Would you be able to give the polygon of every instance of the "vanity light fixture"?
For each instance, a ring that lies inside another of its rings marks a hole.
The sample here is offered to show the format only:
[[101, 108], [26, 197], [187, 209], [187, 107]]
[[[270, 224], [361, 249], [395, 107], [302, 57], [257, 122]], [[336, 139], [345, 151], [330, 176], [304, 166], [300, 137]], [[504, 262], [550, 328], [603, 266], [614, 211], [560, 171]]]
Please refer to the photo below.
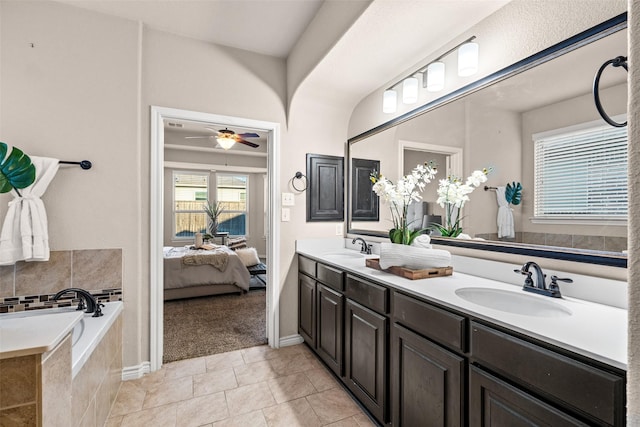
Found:
[[383, 113], [395, 113], [397, 106], [397, 93], [394, 89], [389, 89], [384, 91], [383, 96]]
[[418, 80], [415, 76], [411, 76], [404, 79], [403, 83], [402, 98], [404, 104], [413, 104], [417, 102], [418, 98]]
[[442, 59], [457, 49], [458, 49], [458, 75], [463, 77], [472, 75], [477, 72], [478, 66], [478, 44], [473, 42], [477, 36], [472, 36], [458, 44], [428, 64], [414, 71], [400, 80], [395, 82], [384, 91], [383, 98], [383, 113], [396, 113], [397, 104], [397, 93], [394, 89], [398, 84], [403, 83], [402, 94], [402, 99], [404, 104], [412, 104], [416, 102], [419, 96], [418, 79], [415, 74], [423, 74], [422, 82], [424, 87], [430, 92], [436, 92], [444, 88], [445, 78], [445, 65]]
[[236, 142], [234, 138], [223, 135], [224, 136], [218, 136], [216, 139], [219, 145], [225, 150], [229, 150], [235, 143]]

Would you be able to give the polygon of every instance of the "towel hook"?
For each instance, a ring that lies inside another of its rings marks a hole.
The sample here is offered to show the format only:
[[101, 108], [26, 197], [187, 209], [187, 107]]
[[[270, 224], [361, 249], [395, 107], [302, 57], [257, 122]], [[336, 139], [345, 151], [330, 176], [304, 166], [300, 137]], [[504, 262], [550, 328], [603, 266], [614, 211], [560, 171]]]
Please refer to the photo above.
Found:
[[599, 90], [599, 83], [601, 75], [604, 70], [608, 65], [612, 65], [614, 67], [618, 67], [622, 66], [628, 73], [627, 57], [621, 56], [616, 57], [607, 61], [600, 67], [595, 76], [593, 84], [593, 91], [595, 104], [598, 111], [601, 116], [606, 122], [612, 126], [617, 127], [625, 127], [627, 124], [627, 122], [621, 123], [616, 122], [607, 115], [602, 106], [600, 101]]

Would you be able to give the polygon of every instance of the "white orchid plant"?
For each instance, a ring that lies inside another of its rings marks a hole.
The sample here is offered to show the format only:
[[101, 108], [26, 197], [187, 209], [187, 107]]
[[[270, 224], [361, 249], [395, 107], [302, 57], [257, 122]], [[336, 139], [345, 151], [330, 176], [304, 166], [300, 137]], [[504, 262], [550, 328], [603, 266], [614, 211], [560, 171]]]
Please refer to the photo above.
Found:
[[407, 214], [408, 206], [411, 201], [419, 201], [423, 198], [421, 194], [425, 187], [435, 176], [437, 172], [437, 168], [432, 163], [418, 164], [410, 174], [404, 176], [395, 184], [382, 175], [378, 171], [374, 171], [370, 176], [373, 191], [381, 198], [383, 202], [389, 204], [393, 223], [393, 227], [389, 232], [390, 240], [395, 243], [410, 245], [416, 237], [424, 231], [424, 229], [416, 230], [412, 231], [409, 227], [410, 223], [407, 223]]
[[466, 202], [470, 200], [469, 195], [479, 186], [488, 180], [487, 175], [492, 170], [488, 167], [481, 170], [476, 170], [469, 176], [464, 184], [458, 176], [450, 175], [445, 179], [440, 180], [437, 192], [438, 197], [437, 202], [441, 207], [446, 209], [445, 225], [435, 224], [431, 225], [438, 230], [444, 237], [458, 237], [462, 232], [460, 213]]

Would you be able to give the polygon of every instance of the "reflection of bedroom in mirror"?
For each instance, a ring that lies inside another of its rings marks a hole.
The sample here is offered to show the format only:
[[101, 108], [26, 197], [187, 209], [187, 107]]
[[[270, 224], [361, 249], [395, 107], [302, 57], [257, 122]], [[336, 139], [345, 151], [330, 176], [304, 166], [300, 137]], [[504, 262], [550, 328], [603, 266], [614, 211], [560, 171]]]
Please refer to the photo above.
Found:
[[164, 120], [164, 248], [163, 252], [164, 338], [163, 363], [226, 352], [267, 343], [266, 332], [267, 243], [266, 238], [267, 180], [267, 131], [235, 127], [226, 124], [204, 123], [185, 120]]
[[[380, 168], [389, 179], [396, 179], [424, 161], [433, 160], [440, 164], [432, 187], [452, 173], [463, 179], [476, 169], [492, 167], [486, 186], [505, 187], [507, 183], [518, 182], [522, 184], [522, 203], [510, 206], [515, 228], [514, 238], [499, 237], [497, 219], [499, 206], [496, 193], [478, 188], [469, 197], [462, 214], [464, 232], [470, 235], [474, 249], [509, 251], [519, 247], [547, 250], [560, 247], [562, 251], [624, 259], [626, 255], [626, 128], [612, 128], [598, 115], [591, 92], [594, 74], [605, 60], [627, 52], [627, 30], [624, 22], [574, 49], [564, 49], [545, 62], [540, 60], [504, 79], [455, 98], [413, 116], [409, 113], [406, 117], [354, 138], [349, 142], [349, 159], [381, 159]], [[608, 70], [603, 75], [600, 84], [601, 98], [607, 112], [623, 121], [627, 102], [627, 73]], [[360, 221], [349, 215], [350, 233], [383, 236], [389, 228], [387, 210], [381, 208], [379, 221]], [[621, 146], [613, 152], [596, 154], [567, 148], [565, 153], [551, 151], [573, 138], [574, 144], [596, 153], [598, 146]], [[436, 189], [428, 187], [422, 194], [430, 215], [444, 215], [443, 209], [436, 203]], [[430, 158], [433, 146], [459, 150], [461, 158], [458, 165], [446, 164], [451, 155]], [[589, 183], [585, 189], [578, 190], [577, 181]], [[442, 239], [443, 244], [459, 244], [452, 239]], [[580, 192], [581, 200], [568, 198]], [[601, 143], [590, 143], [593, 138]]]

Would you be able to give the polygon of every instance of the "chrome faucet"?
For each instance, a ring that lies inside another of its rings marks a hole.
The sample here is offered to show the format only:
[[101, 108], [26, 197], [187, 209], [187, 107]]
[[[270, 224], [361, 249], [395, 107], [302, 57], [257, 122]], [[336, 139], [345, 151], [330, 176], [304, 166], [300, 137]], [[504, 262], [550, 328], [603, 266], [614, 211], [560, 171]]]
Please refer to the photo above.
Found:
[[[560, 281], [567, 283], [573, 283], [572, 279], [568, 278], [560, 278], [554, 275], [551, 276], [551, 282], [547, 288], [546, 282], [546, 274], [544, 274], [541, 267], [536, 263], [531, 261], [526, 263], [519, 269], [515, 269], [514, 272], [522, 274], [526, 276], [523, 288], [524, 291], [526, 291], [556, 298], [561, 298], [561, 294], [557, 282]], [[535, 284], [532, 277], [533, 273], [530, 269], [533, 269], [536, 275], [535, 280]]]
[[359, 237], [353, 239], [352, 244], [355, 244], [356, 242], [360, 242], [361, 246], [361, 248], [360, 252], [366, 254], [371, 254], [371, 245], [366, 243], [366, 242], [363, 238]]
[[76, 298], [81, 299], [76, 310], [85, 310], [86, 313], [93, 313], [93, 317], [99, 317], [103, 315], [101, 307], [104, 307], [104, 304], [98, 303], [96, 299], [87, 291], [83, 289], [77, 288], [67, 288], [56, 293], [53, 298], [53, 301], [56, 301], [64, 295], [71, 292], [76, 292]]

